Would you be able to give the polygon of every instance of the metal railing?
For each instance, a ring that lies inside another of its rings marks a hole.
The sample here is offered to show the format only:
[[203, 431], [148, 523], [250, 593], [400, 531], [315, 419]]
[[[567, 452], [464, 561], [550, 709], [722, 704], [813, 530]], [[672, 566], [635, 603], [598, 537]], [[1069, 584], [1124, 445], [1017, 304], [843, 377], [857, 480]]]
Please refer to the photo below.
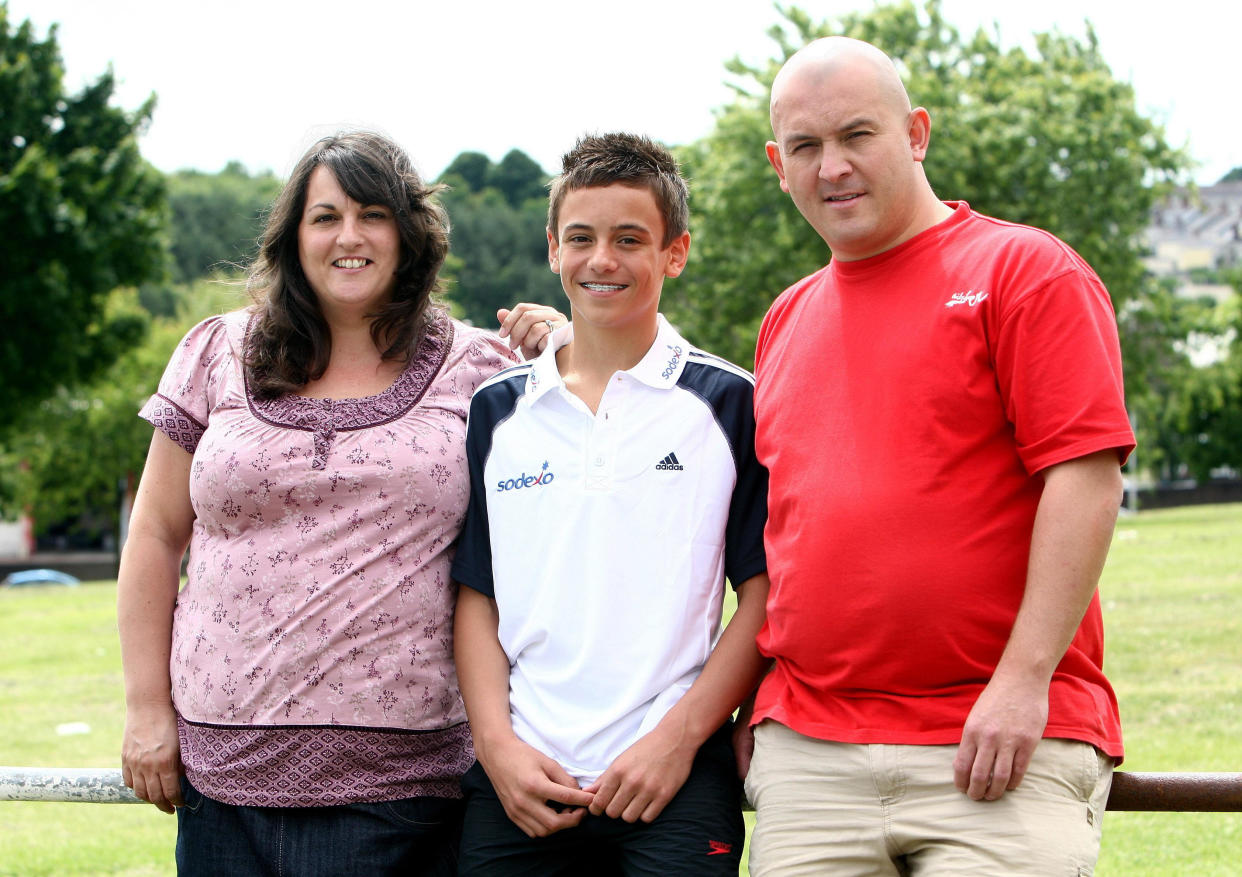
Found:
[[[1224, 812], [1242, 812], [1242, 773], [1193, 773], [1116, 771], [1107, 805], [1109, 811]], [[123, 783], [120, 769], [88, 768], [80, 769], [0, 766], [0, 801], [92, 802], [97, 803], [143, 803]]]
[[14, 767], [0, 765], [0, 801], [80, 802], [85, 803], [147, 803], [136, 797], [124, 784], [121, 769], [93, 768]]
[[1226, 812], [1242, 812], [1242, 773], [1211, 773], [1141, 772], [1115, 771], [1107, 805], [1109, 811]]

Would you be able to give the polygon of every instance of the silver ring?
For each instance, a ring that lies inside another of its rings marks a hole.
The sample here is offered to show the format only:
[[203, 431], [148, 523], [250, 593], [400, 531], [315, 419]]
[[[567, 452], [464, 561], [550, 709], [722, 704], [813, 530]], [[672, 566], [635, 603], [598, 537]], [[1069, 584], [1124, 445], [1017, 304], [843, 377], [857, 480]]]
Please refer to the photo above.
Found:
[[547, 326], [549, 335], [551, 335], [555, 330], [555, 326], [553, 320], [547, 319], [542, 322]]

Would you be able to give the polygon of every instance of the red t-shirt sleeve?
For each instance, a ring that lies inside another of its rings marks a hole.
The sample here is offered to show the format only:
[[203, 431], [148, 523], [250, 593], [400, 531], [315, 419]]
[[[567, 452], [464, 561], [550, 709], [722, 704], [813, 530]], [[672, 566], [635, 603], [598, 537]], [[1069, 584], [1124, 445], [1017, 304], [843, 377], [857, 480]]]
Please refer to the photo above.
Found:
[[996, 376], [1009, 421], [1014, 425], [1016, 449], [1027, 471], [1032, 474], [1055, 464], [1106, 449], [1116, 449], [1122, 463], [1134, 448], [1134, 439], [1124, 401], [1120, 350], [1115, 315], [1107, 292], [1095, 273], [1085, 265], [1074, 265], [1013, 302], [1002, 315], [994, 349]]

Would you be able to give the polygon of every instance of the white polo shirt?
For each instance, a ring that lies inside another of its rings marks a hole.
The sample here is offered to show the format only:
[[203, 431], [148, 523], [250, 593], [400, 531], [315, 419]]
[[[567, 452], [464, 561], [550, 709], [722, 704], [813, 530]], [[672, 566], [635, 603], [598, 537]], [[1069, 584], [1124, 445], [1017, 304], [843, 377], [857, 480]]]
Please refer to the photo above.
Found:
[[653, 727], [695, 681], [719, 635], [725, 576], [737, 584], [766, 570], [763, 539], [768, 475], [754, 457], [753, 377], [747, 372], [690, 346], [661, 316], [656, 342], [638, 365], [612, 377], [595, 414], [563, 385], [554, 352], [572, 338], [572, 326], [561, 328], [538, 360], [500, 372], [479, 387], [472, 400], [466, 435], [472, 494], [453, 569], [454, 579], [497, 600], [499, 640], [510, 662], [510, 709], [515, 734], [559, 763], [584, 786], [595, 780], [621, 752]]

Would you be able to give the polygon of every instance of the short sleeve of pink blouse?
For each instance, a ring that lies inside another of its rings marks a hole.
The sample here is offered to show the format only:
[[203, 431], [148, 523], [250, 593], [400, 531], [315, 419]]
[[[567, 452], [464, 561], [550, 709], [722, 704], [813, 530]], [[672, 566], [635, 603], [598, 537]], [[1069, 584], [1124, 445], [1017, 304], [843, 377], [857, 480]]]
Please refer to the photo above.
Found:
[[192, 328], [181, 341], [171, 357], [159, 384], [158, 390], [142, 408], [140, 415], [188, 452], [193, 453], [205, 430], [222, 382], [226, 379], [230, 368], [235, 368], [235, 350], [230, 338], [231, 333], [239, 342], [244, 331], [248, 312], [237, 312], [209, 318]]

